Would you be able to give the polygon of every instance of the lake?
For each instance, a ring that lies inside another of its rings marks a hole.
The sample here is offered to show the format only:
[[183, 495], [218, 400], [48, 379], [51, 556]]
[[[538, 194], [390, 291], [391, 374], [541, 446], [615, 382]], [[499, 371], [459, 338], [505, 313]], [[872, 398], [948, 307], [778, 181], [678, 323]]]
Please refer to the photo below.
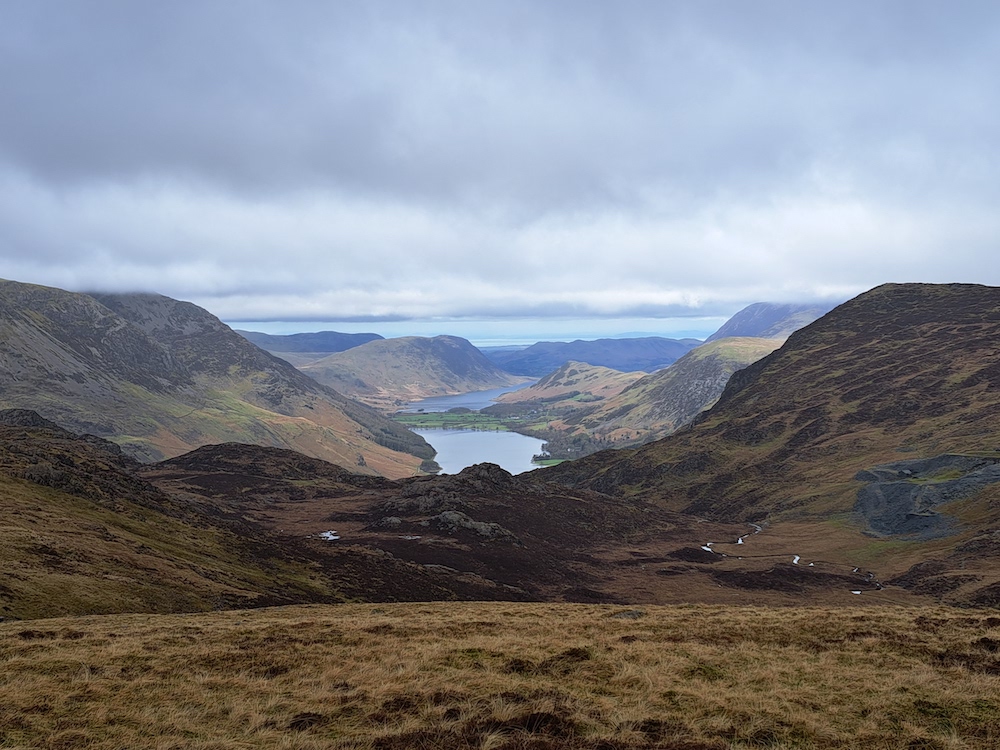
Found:
[[[471, 465], [487, 462], [497, 464], [514, 475], [539, 467], [531, 463], [532, 456], [539, 454], [545, 441], [513, 432], [455, 429], [413, 429], [438, 451], [435, 459], [442, 468], [443, 473], [454, 474]], [[536, 379], [513, 386], [448, 396], [434, 397], [410, 403], [399, 411], [411, 413], [421, 412], [444, 412], [454, 408], [464, 408], [477, 411], [493, 404], [495, 399], [502, 394], [532, 385]]]
[[456, 474], [465, 468], [474, 464], [487, 462], [497, 464], [514, 475], [539, 467], [531, 463], [532, 456], [540, 453], [544, 441], [512, 432], [495, 431], [439, 429], [416, 429], [416, 433], [420, 435], [438, 451], [435, 459], [442, 468], [443, 473]]
[[493, 404], [493, 400], [504, 393], [515, 391], [529, 386], [538, 381], [536, 379], [513, 386], [489, 390], [469, 392], [457, 395], [433, 397], [409, 403], [399, 412], [410, 413], [421, 411], [428, 412], [443, 412], [453, 408], [461, 407], [477, 411]]

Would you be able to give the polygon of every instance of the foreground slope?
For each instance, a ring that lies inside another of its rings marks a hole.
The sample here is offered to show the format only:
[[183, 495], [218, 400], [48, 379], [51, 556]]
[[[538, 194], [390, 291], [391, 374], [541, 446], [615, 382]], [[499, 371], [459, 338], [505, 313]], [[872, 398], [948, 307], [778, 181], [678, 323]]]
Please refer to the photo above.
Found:
[[0, 593], [0, 615], [8, 619], [70, 614], [193, 611], [226, 607], [310, 601], [337, 601], [333, 591], [310, 575], [310, 561], [289, 553], [237, 518], [226, 524], [217, 523], [191, 506], [139, 479], [134, 472], [137, 465], [114, 445], [96, 438], [82, 439], [34, 416], [11, 421], [5, 411], [0, 428], [0, 567], [4, 572]]
[[836, 608], [632, 607], [537, 604], [439, 603], [435, 604], [310, 606], [194, 615], [67, 618], [0, 625], [0, 742], [9, 747], [86, 748], [297, 748], [301, 750], [407, 750], [415, 748], [538, 750], [723, 750], [770, 747], [775, 750], [982, 749], [1000, 747], [1000, 619], [993, 614], [940, 608]]
[[134, 456], [149, 460], [175, 455], [205, 443], [236, 441], [290, 447], [346, 465], [391, 476], [413, 475], [422, 459], [431, 457], [434, 451], [417, 436], [368, 409], [319, 384], [249, 343], [200, 307], [157, 295], [88, 295], [3, 280], [0, 293], [0, 407], [32, 409], [74, 432], [91, 433], [117, 441]]
[[301, 366], [301, 370], [319, 382], [376, 407], [391, 410], [406, 402], [434, 396], [440, 396], [505, 387], [525, 381], [499, 369], [467, 340], [453, 336], [420, 337], [412, 336], [373, 341]]

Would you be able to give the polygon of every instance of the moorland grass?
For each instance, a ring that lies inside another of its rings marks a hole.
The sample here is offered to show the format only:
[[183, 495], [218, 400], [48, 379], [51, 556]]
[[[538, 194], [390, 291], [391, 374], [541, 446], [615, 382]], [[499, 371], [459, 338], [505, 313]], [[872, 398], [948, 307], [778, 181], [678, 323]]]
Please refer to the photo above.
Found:
[[1000, 746], [1000, 616], [990, 612], [932, 608], [779, 609], [694, 606], [629, 608], [608, 605], [437, 603], [419, 604], [311, 606], [187, 615], [125, 615], [0, 623], [0, 748], [302, 748], [590, 748], [608, 750], [631, 748], [990, 748]]

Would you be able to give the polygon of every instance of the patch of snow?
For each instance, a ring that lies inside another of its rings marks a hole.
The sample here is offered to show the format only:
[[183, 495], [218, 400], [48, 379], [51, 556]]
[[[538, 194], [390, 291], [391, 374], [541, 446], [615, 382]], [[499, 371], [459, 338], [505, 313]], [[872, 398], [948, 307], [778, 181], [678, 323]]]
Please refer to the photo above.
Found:
[[341, 539], [340, 535], [335, 531], [330, 530], [328, 531], [321, 532], [318, 536], [323, 539], [329, 541], [335, 541]]
[[801, 559], [799, 555], [794, 555], [793, 558], [792, 563], [797, 565], [798, 564], [800, 559]]
[[421, 538], [421, 536], [419, 535], [404, 535], [399, 538], [406, 540], [417, 540]]
[[739, 537], [737, 540], [736, 544], [744, 544], [743, 537]]
[[861, 595], [862, 591], [860, 590], [852, 590], [851, 593], [855, 595]]

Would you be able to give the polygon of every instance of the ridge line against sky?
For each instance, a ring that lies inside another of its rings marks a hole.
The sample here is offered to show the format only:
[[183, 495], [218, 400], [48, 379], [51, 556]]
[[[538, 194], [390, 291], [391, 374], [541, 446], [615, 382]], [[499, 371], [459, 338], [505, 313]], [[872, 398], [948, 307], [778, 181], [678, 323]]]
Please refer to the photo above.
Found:
[[510, 336], [579, 324], [579, 329], [624, 333], [640, 319], [664, 335], [708, 333], [733, 312], [757, 301], [836, 303], [887, 281], [999, 283], [1000, 86], [1000, 5], [990, 2], [862, 1], [596, 2], [557, 0], [386, 2], [223, 1], [152, 3], [7, 0], [0, 16], [0, 277], [76, 290], [152, 291], [195, 302], [237, 327], [248, 321], [293, 321], [298, 330], [433, 326], [438, 322], [503, 328]]

